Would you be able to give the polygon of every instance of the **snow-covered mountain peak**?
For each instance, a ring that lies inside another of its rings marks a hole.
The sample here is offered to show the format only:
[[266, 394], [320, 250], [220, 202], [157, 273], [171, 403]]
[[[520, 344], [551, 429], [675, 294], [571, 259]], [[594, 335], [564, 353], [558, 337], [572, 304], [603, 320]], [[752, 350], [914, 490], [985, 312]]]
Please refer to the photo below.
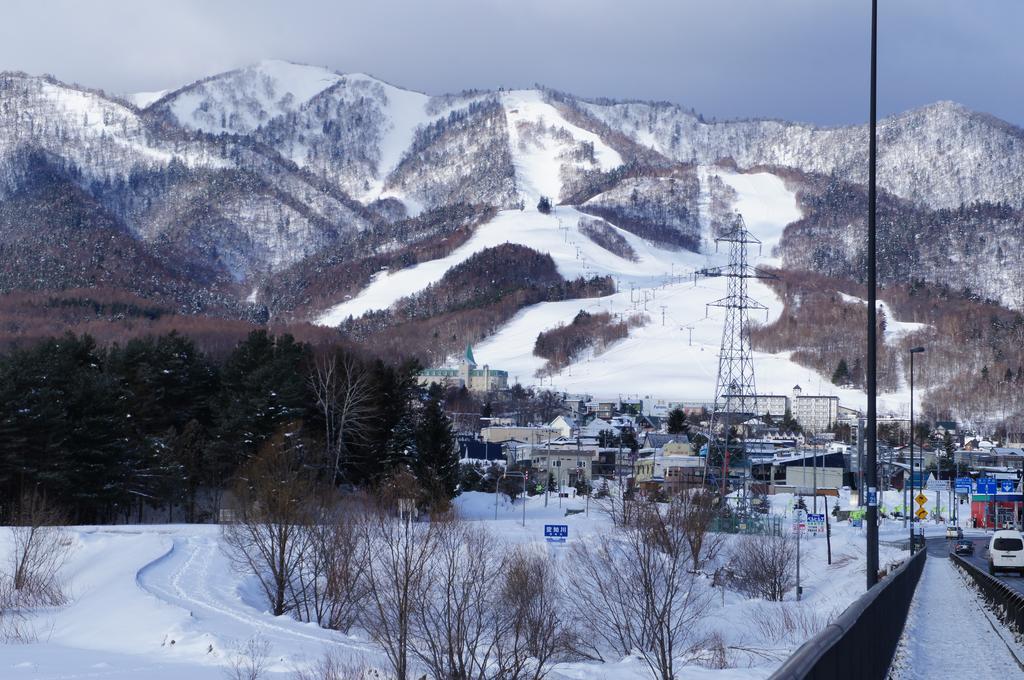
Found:
[[187, 86], [170, 95], [165, 101], [165, 105], [176, 121], [183, 126], [215, 134], [223, 132], [239, 134], [250, 134], [274, 118], [293, 112], [317, 95], [339, 82], [342, 76], [323, 68], [276, 60], [265, 60], [253, 65], [220, 74]]

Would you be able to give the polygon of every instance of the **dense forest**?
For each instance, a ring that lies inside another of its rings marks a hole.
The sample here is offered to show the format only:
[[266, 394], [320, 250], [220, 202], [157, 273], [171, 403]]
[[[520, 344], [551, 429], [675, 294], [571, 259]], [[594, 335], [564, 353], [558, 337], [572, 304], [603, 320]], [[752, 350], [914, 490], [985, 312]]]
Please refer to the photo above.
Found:
[[62, 505], [75, 522], [110, 522], [134, 519], [153, 509], [163, 509], [168, 519], [209, 520], [222, 492], [231, 486], [239, 469], [276, 436], [303, 443], [306, 464], [316, 467], [325, 479], [351, 485], [371, 484], [405, 466], [424, 477], [431, 471], [416, 469], [418, 452], [424, 448], [421, 432], [439, 425], [424, 417], [441, 395], [424, 393], [416, 384], [417, 363], [391, 364], [363, 358], [340, 348], [318, 351], [285, 335], [275, 337], [262, 330], [253, 332], [220, 361], [202, 353], [187, 337], [174, 333], [102, 348], [90, 336], [64, 336], [0, 356], [0, 496], [13, 500], [35, 491]]
[[[920, 345], [928, 349], [917, 361], [915, 381], [923, 391], [924, 418], [931, 420], [961, 420], [974, 425], [995, 425], [1000, 432], [1024, 433], [1024, 314], [981, 300], [962, 290], [916, 281], [904, 284], [888, 284], [878, 294], [899, 321], [920, 324], [909, 331], [886, 332], [894, 321], [879, 313], [879, 388], [891, 392], [909, 380], [908, 348]], [[778, 278], [770, 283], [785, 304], [783, 312], [774, 323], [752, 329], [750, 338], [755, 349], [770, 352], [793, 350], [792, 359], [829, 377], [841, 385], [863, 388], [866, 338], [866, 305], [856, 299], [865, 295], [862, 284], [849, 279], [827, 277], [807, 272], [774, 271]]]

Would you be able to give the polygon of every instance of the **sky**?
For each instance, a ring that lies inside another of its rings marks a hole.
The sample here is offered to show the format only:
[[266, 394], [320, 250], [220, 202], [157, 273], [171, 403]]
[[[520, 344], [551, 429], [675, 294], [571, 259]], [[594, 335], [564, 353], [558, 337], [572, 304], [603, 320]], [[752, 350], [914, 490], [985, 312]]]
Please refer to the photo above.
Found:
[[[0, 69], [52, 74], [59, 79], [118, 93], [172, 89], [203, 77], [271, 57], [322, 66], [341, 72], [365, 72], [400, 86], [435, 94], [473, 88], [528, 87], [538, 83], [581, 96], [670, 101], [717, 119], [764, 117], [837, 125], [867, 120], [870, 1], [864, 0], [292, 0], [276, 2], [257, 0], [6, 0], [0, 7]], [[1018, 36], [1024, 21], [1024, 0], [879, 0], [879, 114], [884, 115], [947, 99], [1024, 126], [1024, 50]]]

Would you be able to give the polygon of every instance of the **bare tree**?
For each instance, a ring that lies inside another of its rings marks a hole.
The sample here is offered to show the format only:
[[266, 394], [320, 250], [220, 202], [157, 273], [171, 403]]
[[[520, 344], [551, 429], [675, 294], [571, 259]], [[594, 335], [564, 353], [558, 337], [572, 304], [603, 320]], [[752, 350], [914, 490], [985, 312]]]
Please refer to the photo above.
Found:
[[[638, 505], [633, 523], [601, 538], [593, 545], [579, 543], [574, 546], [571, 563], [588, 587], [581, 589], [574, 601], [577, 618], [585, 627], [588, 635], [623, 656], [639, 650], [654, 677], [660, 680], [674, 680], [676, 659], [700, 647], [700, 624], [710, 600], [710, 591], [694, 568], [691, 549], [686, 534], [684, 518], [659, 509], [657, 504]], [[683, 507], [677, 506], [676, 511], [682, 515]]]
[[372, 398], [368, 377], [353, 357], [346, 354], [334, 355], [316, 360], [316, 371], [310, 376], [310, 384], [316, 400], [316, 405], [324, 420], [327, 461], [333, 472], [333, 480], [341, 479], [349, 445], [354, 442], [363, 441], [368, 435], [368, 427], [373, 417]]
[[751, 596], [763, 598], [770, 601], [782, 601], [785, 595], [794, 585], [795, 557], [795, 546], [792, 538], [788, 536], [775, 536], [752, 534], [739, 537], [734, 544], [730, 553], [733, 566], [733, 582], [739, 590]]
[[433, 521], [433, 549], [427, 564], [428, 577], [422, 581], [413, 615], [412, 637], [416, 656], [434, 677], [455, 680], [485, 680], [492, 676], [496, 644], [500, 633], [496, 626], [497, 618], [504, 613], [497, 608], [498, 577], [506, 570], [503, 554], [487, 531], [450, 516]]
[[362, 611], [366, 589], [365, 569], [367, 556], [363, 546], [364, 532], [361, 524], [366, 521], [366, 500], [361, 494], [342, 498], [332, 489], [325, 492], [317, 504], [314, 520], [302, 529], [306, 532], [303, 560], [293, 580], [292, 593], [294, 612], [298, 619], [315, 622], [324, 627], [347, 632], [356, 621]]
[[294, 607], [293, 591], [309, 545], [309, 527], [312, 522], [309, 499], [315, 498], [316, 489], [312, 474], [301, 464], [300, 445], [290, 433], [277, 433], [245, 467], [235, 489], [235, 520], [223, 526], [223, 540], [225, 552], [238, 570], [256, 575], [274, 615], [284, 614]]
[[18, 601], [18, 594], [14, 589], [8, 574], [0, 574], [0, 617], [0, 644], [25, 643], [35, 642], [37, 638], [36, 632]]
[[422, 591], [428, 572], [428, 564], [436, 542], [431, 524], [415, 522], [411, 509], [419, 492], [411, 475], [403, 472], [399, 474], [377, 500], [376, 506], [363, 526], [363, 544], [366, 555], [367, 610], [364, 620], [366, 628], [375, 641], [382, 646], [397, 679], [407, 680], [417, 594]]
[[496, 672], [492, 677], [508, 680], [542, 680], [547, 674], [558, 655], [568, 650], [569, 635], [559, 614], [561, 609], [560, 595], [562, 584], [550, 561], [543, 557], [517, 549], [508, 557], [505, 579], [500, 591], [498, 625], [495, 641]]
[[329, 653], [321, 657], [308, 668], [298, 669], [293, 674], [293, 680], [368, 680], [379, 677], [377, 673], [370, 670], [365, 664], [352, 660], [344, 660], [335, 654]]
[[66, 517], [61, 511], [47, 501], [45, 495], [35, 492], [23, 494], [17, 509], [12, 518], [10, 562], [10, 574], [1, 580], [9, 580], [9, 596], [18, 607], [53, 606], [64, 604], [66, 599], [60, 578], [60, 572], [70, 555], [71, 541], [63, 527], [66, 523]]
[[[664, 505], [661, 514], [665, 520], [658, 525], [666, 527], [660, 531], [667, 531], [680, 536], [687, 546], [693, 570], [700, 570], [707, 561], [714, 560], [720, 551], [723, 544], [722, 534], [710, 532], [713, 520], [718, 515], [717, 498], [703, 489], [686, 489], [671, 498], [668, 503]], [[672, 540], [665, 536], [664, 543], [671, 545]]]
[[225, 673], [230, 680], [260, 680], [268, 669], [270, 656], [270, 642], [257, 634], [233, 652]]

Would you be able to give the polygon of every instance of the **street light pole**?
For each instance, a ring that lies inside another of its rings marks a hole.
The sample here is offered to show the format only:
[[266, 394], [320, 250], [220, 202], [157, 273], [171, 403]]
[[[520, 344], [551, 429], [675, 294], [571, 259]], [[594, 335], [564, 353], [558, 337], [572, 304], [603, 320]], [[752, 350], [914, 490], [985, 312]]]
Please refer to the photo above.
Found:
[[877, 300], [876, 243], [876, 141], [877, 115], [876, 107], [877, 73], [877, 0], [872, 0], [871, 21], [870, 65], [869, 146], [867, 288], [867, 377], [867, 444], [866, 457], [868, 497], [865, 520], [866, 524], [866, 583], [868, 590], [878, 582], [878, 525], [877, 502], [877, 422], [876, 406], [877, 386], [877, 346], [876, 308]]
[[[911, 498], [913, 502], [914, 456], [914, 355], [925, 351], [925, 347], [914, 347], [909, 350], [910, 358], [910, 395], [911, 399], [910, 406], [910, 476]], [[912, 557], [915, 553], [914, 534], [914, 523], [912, 518], [910, 522], [910, 550]]]

